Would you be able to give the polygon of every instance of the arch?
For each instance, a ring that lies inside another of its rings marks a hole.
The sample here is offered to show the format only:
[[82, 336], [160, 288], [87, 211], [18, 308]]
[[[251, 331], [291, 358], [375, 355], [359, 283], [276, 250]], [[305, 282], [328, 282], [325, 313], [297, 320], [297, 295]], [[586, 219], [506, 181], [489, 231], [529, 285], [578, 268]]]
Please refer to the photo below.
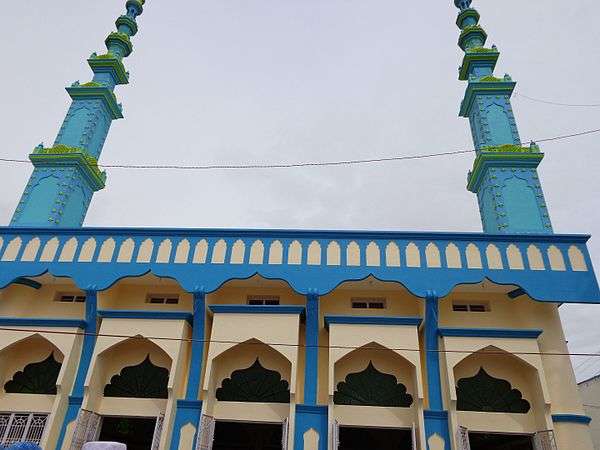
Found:
[[340, 246], [337, 241], [330, 241], [327, 247], [327, 266], [341, 266], [341, 250]]
[[56, 255], [58, 249], [59, 241], [57, 237], [54, 237], [48, 241], [45, 245], [43, 249], [42, 253], [40, 257], [40, 262], [53, 262]]
[[295, 240], [291, 242], [288, 248], [288, 264], [293, 265], [300, 265], [302, 262], [302, 247], [299, 241]]
[[104, 397], [110, 397], [143, 398], [164, 399], [168, 398], [168, 388], [169, 370], [163, 367], [158, 366], [153, 363], [150, 358], [150, 353], [142, 362], [134, 366], [124, 367], [119, 374], [113, 375], [109, 383], [104, 386]]
[[366, 252], [366, 265], [370, 267], [379, 267], [381, 264], [381, 254], [379, 246], [375, 242], [371, 242], [367, 245]]
[[588, 271], [588, 267], [583, 253], [577, 246], [571, 245], [568, 250], [568, 255], [572, 270], [575, 271]]
[[355, 241], [351, 241], [347, 246], [346, 251], [346, 262], [347, 266], [360, 266], [361, 262], [361, 254], [359, 245]]
[[407, 267], [411, 267], [416, 268], [421, 267], [421, 258], [419, 249], [414, 242], [410, 242], [406, 247], [405, 251], [406, 255], [406, 263]]
[[134, 240], [132, 238], [128, 238], [121, 243], [117, 257], [117, 263], [130, 263], [132, 260], [135, 244]]
[[12, 239], [8, 244], [5, 249], [4, 253], [2, 257], [2, 261], [15, 261], [18, 253], [22, 245], [22, 241], [21, 237], [17, 236]]
[[203, 239], [196, 243], [194, 252], [193, 261], [192, 259], [193, 264], [202, 264], [206, 263], [207, 254], [208, 250], [208, 242], [204, 239]]
[[510, 244], [507, 248], [506, 252], [509, 268], [513, 270], [524, 270], [524, 263], [522, 255], [520, 249], [514, 244]]
[[136, 259], [137, 263], [150, 263], [154, 247], [154, 243], [151, 238], [146, 238], [141, 244], [138, 251], [137, 257]]
[[190, 243], [188, 239], [184, 239], [178, 243], [176, 250], [174, 261], [175, 264], [186, 264], [188, 261], [190, 250]]
[[481, 256], [479, 249], [475, 244], [469, 243], [466, 248], [466, 253], [467, 267], [470, 269], [482, 269], [483, 267], [482, 263]]
[[385, 250], [386, 254], [386, 265], [389, 267], [401, 267], [400, 252], [398, 245], [394, 242], [389, 242], [387, 245]]
[[276, 240], [271, 243], [269, 249], [269, 256], [268, 263], [274, 265], [279, 265], [283, 263], [283, 246], [280, 240]]
[[74, 259], [76, 251], [78, 246], [78, 242], [76, 238], [72, 237], [65, 243], [61, 251], [59, 258], [59, 262], [72, 262]]
[[493, 244], [489, 244], [486, 249], [486, 253], [487, 265], [489, 269], [496, 270], [503, 270], [503, 265], [501, 255], [499, 249]]
[[26, 262], [31, 262], [35, 261], [41, 245], [41, 240], [37, 237], [35, 237], [29, 241], [26, 246], [21, 257], [21, 261]]
[[426, 247], [425, 251], [426, 261], [427, 267], [432, 268], [441, 268], [441, 259], [439, 250], [437, 246], [431, 241]]
[[262, 240], [256, 240], [251, 244], [250, 252], [249, 263], [255, 265], [262, 265], [264, 262], [264, 245]]
[[462, 264], [460, 252], [458, 247], [453, 243], [449, 243], [446, 247], [445, 251], [446, 263], [448, 268], [458, 269], [462, 269]]
[[158, 250], [156, 258], [156, 263], [162, 264], [169, 263], [171, 255], [172, 247], [172, 241], [169, 239], [164, 239], [160, 244]]
[[304, 432], [303, 437], [303, 450], [319, 450], [319, 441], [320, 437], [318, 432], [314, 428], [310, 428]]
[[115, 240], [112, 238], [107, 238], [103, 243], [101, 247], [99, 252], [97, 261], [101, 263], [107, 262], [111, 262], [115, 248]]
[[560, 249], [554, 245], [551, 245], [547, 251], [548, 257], [550, 264], [551, 270], [556, 271], [566, 271], [566, 267], [564, 258], [562, 253]]
[[243, 264], [245, 256], [245, 243], [240, 238], [234, 242], [231, 252], [230, 263], [233, 264]]
[[321, 247], [318, 241], [312, 241], [308, 247], [307, 256], [307, 265], [321, 265]]
[[545, 267], [543, 259], [542, 254], [538, 247], [532, 244], [530, 244], [527, 249], [527, 257], [530, 269], [538, 271], [541, 270], [545, 270]]
[[7, 393], [29, 394], [56, 395], [57, 391], [57, 381], [61, 369], [62, 363], [56, 360], [54, 350], [44, 360], [27, 364], [22, 371], [16, 372], [9, 381], [4, 384], [4, 391]]
[[81, 249], [78, 260], [80, 262], [91, 262], [93, 259], [96, 247], [96, 239], [89, 237], [84, 243]]
[[223, 264], [225, 261], [225, 256], [227, 248], [227, 244], [224, 239], [220, 239], [215, 243], [213, 247], [211, 263], [216, 264]]

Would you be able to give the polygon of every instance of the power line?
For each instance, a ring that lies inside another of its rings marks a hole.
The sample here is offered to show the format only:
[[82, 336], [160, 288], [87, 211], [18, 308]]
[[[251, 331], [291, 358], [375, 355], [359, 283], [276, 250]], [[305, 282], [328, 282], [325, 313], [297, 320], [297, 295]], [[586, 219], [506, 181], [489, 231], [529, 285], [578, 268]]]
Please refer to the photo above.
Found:
[[[112, 169], [139, 169], [162, 170], [237, 170], [260, 169], [280, 169], [295, 168], [360, 165], [432, 158], [444, 156], [450, 156], [477, 152], [474, 148], [466, 150], [458, 150], [442, 152], [411, 155], [403, 155], [375, 158], [331, 161], [288, 163], [262, 163], [228, 164], [192, 165], [172, 164], [159, 165], [151, 164], [113, 164], [115, 163], [98, 164], [98, 167]], [[535, 142], [539, 143], [563, 140], [598, 133], [600, 132], [600, 128], [563, 135], [527, 141], [522, 141], [519, 145], [525, 145], [530, 142]], [[11, 163], [30, 164], [30, 160], [20, 159], [0, 158], [0, 162]]]
[[600, 103], [584, 104], [575, 104], [563, 103], [539, 99], [522, 94], [518, 92], [514, 92], [515, 97], [520, 97], [526, 99], [530, 101], [546, 104], [555, 106], [572, 107], [587, 107], [591, 108], [600, 107]]
[[600, 357], [600, 353], [580, 353], [546, 352], [511, 352], [480, 349], [476, 350], [461, 350], [405, 348], [399, 347], [397, 348], [385, 347], [377, 345], [353, 346], [333, 345], [312, 345], [289, 343], [282, 343], [257, 341], [244, 341], [220, 340], [154, 336], [127, 335], [107, 333], [90, 333], [82, 331], [75, 332], [71, 331], [42, 329], [22, 328], [0, 327], [0, 331], [7, 331], [29, 333], [36, 333], [100, 337], [140, 340], [158, 340], [184, 342], [189, 342], [243, 345], [283, 347], [308, 348], [335, 349], [345, 349], [352, 350], [359, 349], [384, 351], [389, 350], [395, 351], [420, 352], [443, 354], [463, 354], [482, 353], [486, 355], [497, 356], [509, 356], [513, 355], [532, 356], [577, 356]]

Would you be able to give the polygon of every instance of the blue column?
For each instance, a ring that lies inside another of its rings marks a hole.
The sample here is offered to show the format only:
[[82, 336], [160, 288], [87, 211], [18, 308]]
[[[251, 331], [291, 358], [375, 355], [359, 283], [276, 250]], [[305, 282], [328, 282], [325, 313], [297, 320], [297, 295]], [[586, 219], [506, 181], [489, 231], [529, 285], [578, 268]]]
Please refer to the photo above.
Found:
[[427, 388], [429, 404], [429, 409], [424, 411], [425, 427], [426, 440], [436, 433], [444, 440], [446, 449], [451, 449], [451, 442], [449, 433], [448, 412], [444, 410], [442, 392], [441, 378], [440, 371], [438, 331], [438, 305], [439, 299], [435, 292], [429, 291], [425, 300], [425, 346], [426, 354], [425, 358], [427, 377]]
[[182, 428], [189, 423], [198, 428], [202, 406], [202, 402], [199, 398], [202, 371], [203, 365], [205, 326], [205, 312], [206, 296], [204, 292], [197, 292], [193, 294], [193, 325], [191, 351], [191, 358], [189, 367], [187, 387], [185, 399], [178, 400], [175, 421], [171, 438], [171, 444], [170, 448], [175, 449], [179, 448], [180, 437]]
[[58, 450], [62, 447], [65, 436], [67, 426], [76, 419], [83, 400], [84, 392], [84, 385], [88, 372], [94, 351], [98, 326], [97, 321], [97, 291], [86, 290], [85, 315], [86, 326], [84, 330], [84, 334], [80, 360], [78, 367], [67, 410], [59, 436], [56, 448]]

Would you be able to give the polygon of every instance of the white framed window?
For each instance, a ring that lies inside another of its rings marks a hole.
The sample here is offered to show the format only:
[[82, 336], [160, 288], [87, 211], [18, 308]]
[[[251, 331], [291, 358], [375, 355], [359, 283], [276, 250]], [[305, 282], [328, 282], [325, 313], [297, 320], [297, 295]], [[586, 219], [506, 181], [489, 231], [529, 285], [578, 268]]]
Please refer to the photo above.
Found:
[[84, 303], [87, 297], [83, 294], [75, 292], [60, 292], [55, 296], [55, 301], [66, 303]]
[[270, 305], [272, 306], [280, 304], [280, 297], [273, 295], [247, 295], [247, 305]]
[[47, 421], [49, 415], [44, 413], [0, 413], [0, 444], [7, 447], [15, 443], [22, 442], [31, 442], [36, 444], [40, 443]]
[[175, 294], [148, 294], [146, 302], [152, 304], [179, 304], [179, 295]]
[[351, 305], [353, 309], [386, 309], [386, 299], [382, 297], [355, 297], [351, 299]]
[[452, 307], [454, 312], [461, 312], [482, 313], [488, 312], [491, 310], [490, 306], [488, 302], [453, 302]]

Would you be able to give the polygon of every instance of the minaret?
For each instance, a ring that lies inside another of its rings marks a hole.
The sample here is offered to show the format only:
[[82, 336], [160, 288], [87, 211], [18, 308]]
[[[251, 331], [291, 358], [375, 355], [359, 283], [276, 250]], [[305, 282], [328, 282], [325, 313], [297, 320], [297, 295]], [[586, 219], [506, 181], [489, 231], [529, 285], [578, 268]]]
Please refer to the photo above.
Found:
[[460, 11], [456, 22], [461, 31], [458, 44], [465, 53], [462, 65], [459, 70], [459, 80], [469, 81], [460, 109], [460, 115], [469, 119], [477, 156], [473, 168], [468, 175], [468, 190], [477, 194], [483, 228], [485, 233], [552, 233], [552, 226], [538, 175], [537, 168], [544, 156], [536, 144], [522, 145], [510, 100], [516, 84], [508, 75], [498, 79], [493, 73], [500, 53], [495, 46], [485, 47], [487, 34], [479, 24], [480, 15], [471, 5], [471, 0], [453, 0]]
[[92, 81], [81, 84], [77, 81], [65, 89], [73, 100], [53, 146], [47, 148], [40, 143], [29, 157], [34, 166], [34, 170], [13, 216], [11, 226], [77, 227], [82, 225], [94, 192], [104, 188], [107, 175], [98, 168], [98, 161], [112, 121], [123, 117], [121, 105], [117, 101], [114, 91], [116, 85], [127, 84], [129, 75], [124, 66], [123, 59], [132, 53], [133, 47], [130, 38], [138, 32], [136, 17], [142, 14], [145, 0], [127, 0], [126, 5], [126, 14], [119, 17], [116, 22], [117, 31], [110, 33], [105, 41], [107, 53], [99, 55], [93, 53], [87, 61], [94, 74]]

